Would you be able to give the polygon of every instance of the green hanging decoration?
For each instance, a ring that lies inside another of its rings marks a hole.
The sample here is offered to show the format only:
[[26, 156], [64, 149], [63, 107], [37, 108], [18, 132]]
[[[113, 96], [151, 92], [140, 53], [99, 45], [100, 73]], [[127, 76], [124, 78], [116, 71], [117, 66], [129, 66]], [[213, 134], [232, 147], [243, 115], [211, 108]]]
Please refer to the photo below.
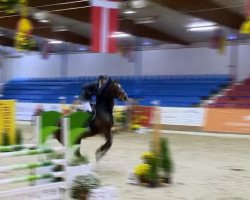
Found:
[[19, 0], [20, 6], [20, 11], [21, 17], [18, 21], [17, 23], [17, 27], [16, 34], [14, 38], [14, 45], [17, 50], [22, 51], [31, 50], [35, 50], [36, 46], [36, 42], [35, 41], [32, 37], [32, 33], [33, 27], [32, 21], [27, 17], [28, 15], [28, 1], [26, 0]]
[[0, 9], [5, 11], [6, 13], [11, 14], [15, 13], [16, 12], [16, 8], [17, 6], [20, 2], [20, 0], [0, 0]]

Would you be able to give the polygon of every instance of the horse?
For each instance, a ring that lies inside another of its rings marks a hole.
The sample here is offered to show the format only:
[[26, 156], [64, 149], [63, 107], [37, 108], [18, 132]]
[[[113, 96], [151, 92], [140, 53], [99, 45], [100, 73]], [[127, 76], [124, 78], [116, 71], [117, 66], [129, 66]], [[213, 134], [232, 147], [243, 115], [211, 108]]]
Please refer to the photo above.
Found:
[[[94, 136], [98, 134], [104, 134], [106, 141], [102, 146], [97, 149], [95, 155], [96, 155], [96, 159], [97, 161], [101, 159], [108, 151], [111, 147], [113, 142], [113, 138], [111, 130], [114, 125], [113, 115], [114, 101], [116, 99], [117, 99], [124, 102], [128, 100], [128, 97], [126, 93], [118, 81], [111, 81], [107, 88], [101, 95], [97, 97], [94, 114], [95, 113], [93, 118], [90, 122], [89, 124], [88, 131], [83, 134], [83, 135], [76, 144], [80, 144], [82, 139]], [[61, 132], [59, 129], [59, 131], [55, 133], [55, 137], [60, 143], [64, 143], [61, 140]], [[80, 146], [77, 150], [77, 155], [80, 155]]]

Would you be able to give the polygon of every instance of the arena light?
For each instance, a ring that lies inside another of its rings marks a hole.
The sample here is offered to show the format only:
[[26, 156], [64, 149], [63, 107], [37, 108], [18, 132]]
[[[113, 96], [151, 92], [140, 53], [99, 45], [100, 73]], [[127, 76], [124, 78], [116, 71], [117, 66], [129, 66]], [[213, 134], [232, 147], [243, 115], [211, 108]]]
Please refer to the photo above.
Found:
[[189, 31], [195, 32], [195, 31], [199, 32], [198, 31], [204, 32], [202, 31], [213, 31], [219, 28], [217, 27], [219, 26], [206, 26], [208, 27], [205, 26], [203, 27], [193, 27], [186, 29]]
[[116, 38], [124, 38], [132, 36], [131, 35], [127, 33], [123, 32], [114, 32], [111, 36], [111, 37]]
[[53, 31], [56, 32], [64, 32], [69, 30], [69, 27], [67, 26], [55, 26], [54, 28], [53, 26]]
[[81, 51], [87, 51], [88, 49], [83, 47], [79, 47], [78, 50]]
[[64, 41], [56, 40], [50, 40], [49, 43], [52, 44], [62, 44], [63, 42]]
[[122, 13], [127, 14], [129, 15], [130, 14], [135, 14], [136, 12], [136, 11], [129, 9], [126, 10]]
[[47, 23], [51, 22], [47, 19], [42, 19], [38, 21], [41, 23]]
[[238, 38], [236, 34], [229, 34], [227, 37], [228, 40], [237, 40]]
[[158, 17], [154, 16], [150, 16], [152, 17], [146, 17], [140, 18], [135, 21], [135, 24], [146, 24], [155, 23]]
[[216, 23], [204, 21], [197, 21], [190, 23], [187, 27], [187, 31], [213, 31], [217, 29], [218, 28], [219, 28]]
[[142, 45], [146, 46], [151, 45], [152, 45], [152, 42], [145, 40], [147, 41], [143, 41]]

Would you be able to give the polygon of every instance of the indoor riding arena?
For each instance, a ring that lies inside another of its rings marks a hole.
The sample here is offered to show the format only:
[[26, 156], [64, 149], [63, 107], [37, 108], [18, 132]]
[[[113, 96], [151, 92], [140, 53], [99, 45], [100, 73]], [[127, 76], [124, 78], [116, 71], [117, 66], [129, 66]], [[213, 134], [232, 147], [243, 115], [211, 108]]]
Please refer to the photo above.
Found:
[[45, 0], [0, 0], [0, 200], [246, 200], [250, 200], [250, 12], [250, 0]]

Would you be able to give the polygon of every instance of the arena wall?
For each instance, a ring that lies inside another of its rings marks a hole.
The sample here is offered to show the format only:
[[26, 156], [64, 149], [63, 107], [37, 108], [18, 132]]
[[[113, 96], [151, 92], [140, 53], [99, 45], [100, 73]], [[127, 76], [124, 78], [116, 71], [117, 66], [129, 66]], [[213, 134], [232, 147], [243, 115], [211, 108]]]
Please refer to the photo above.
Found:
[[[144, 50], [140, 61], [131, 62], [127, 59], [118, 54], [111, 55], [107, 54], [92, 54], [88, 53], [80, 54], [68, 54], [66, 58], [62, 55], [51, 55], [48, 60], [41, 59], [41, 55], [26, 55], [20, 58], [6, 58], [3, 62], [2, 78], [1, 82], [16, 78], [35, 77], [33, 78], [44, 77], [59, 77], [63, 75], [70, 76], [90, 76], [102, 74], [115, 75], [123, 76], [124, 75], [137, 75], [140, 70], [142, 75], [167, 75], [202, 74], [229, 74], [230, 70], [230, 47], [227, 47], [224, 55], [219, 55], [216, 50], [205, 47], [197, 47], [195, 48], [174, 48], [164, 49]], [[250, 45], [239, 45], [238, 69], [239, 80], [242, 80], [250, 75], [249, 58], [248, 53], [250, 49]], [[138, 64], [141, 68], [138, 72]], [[63, 68], [66, 68], [63, 73]]]

